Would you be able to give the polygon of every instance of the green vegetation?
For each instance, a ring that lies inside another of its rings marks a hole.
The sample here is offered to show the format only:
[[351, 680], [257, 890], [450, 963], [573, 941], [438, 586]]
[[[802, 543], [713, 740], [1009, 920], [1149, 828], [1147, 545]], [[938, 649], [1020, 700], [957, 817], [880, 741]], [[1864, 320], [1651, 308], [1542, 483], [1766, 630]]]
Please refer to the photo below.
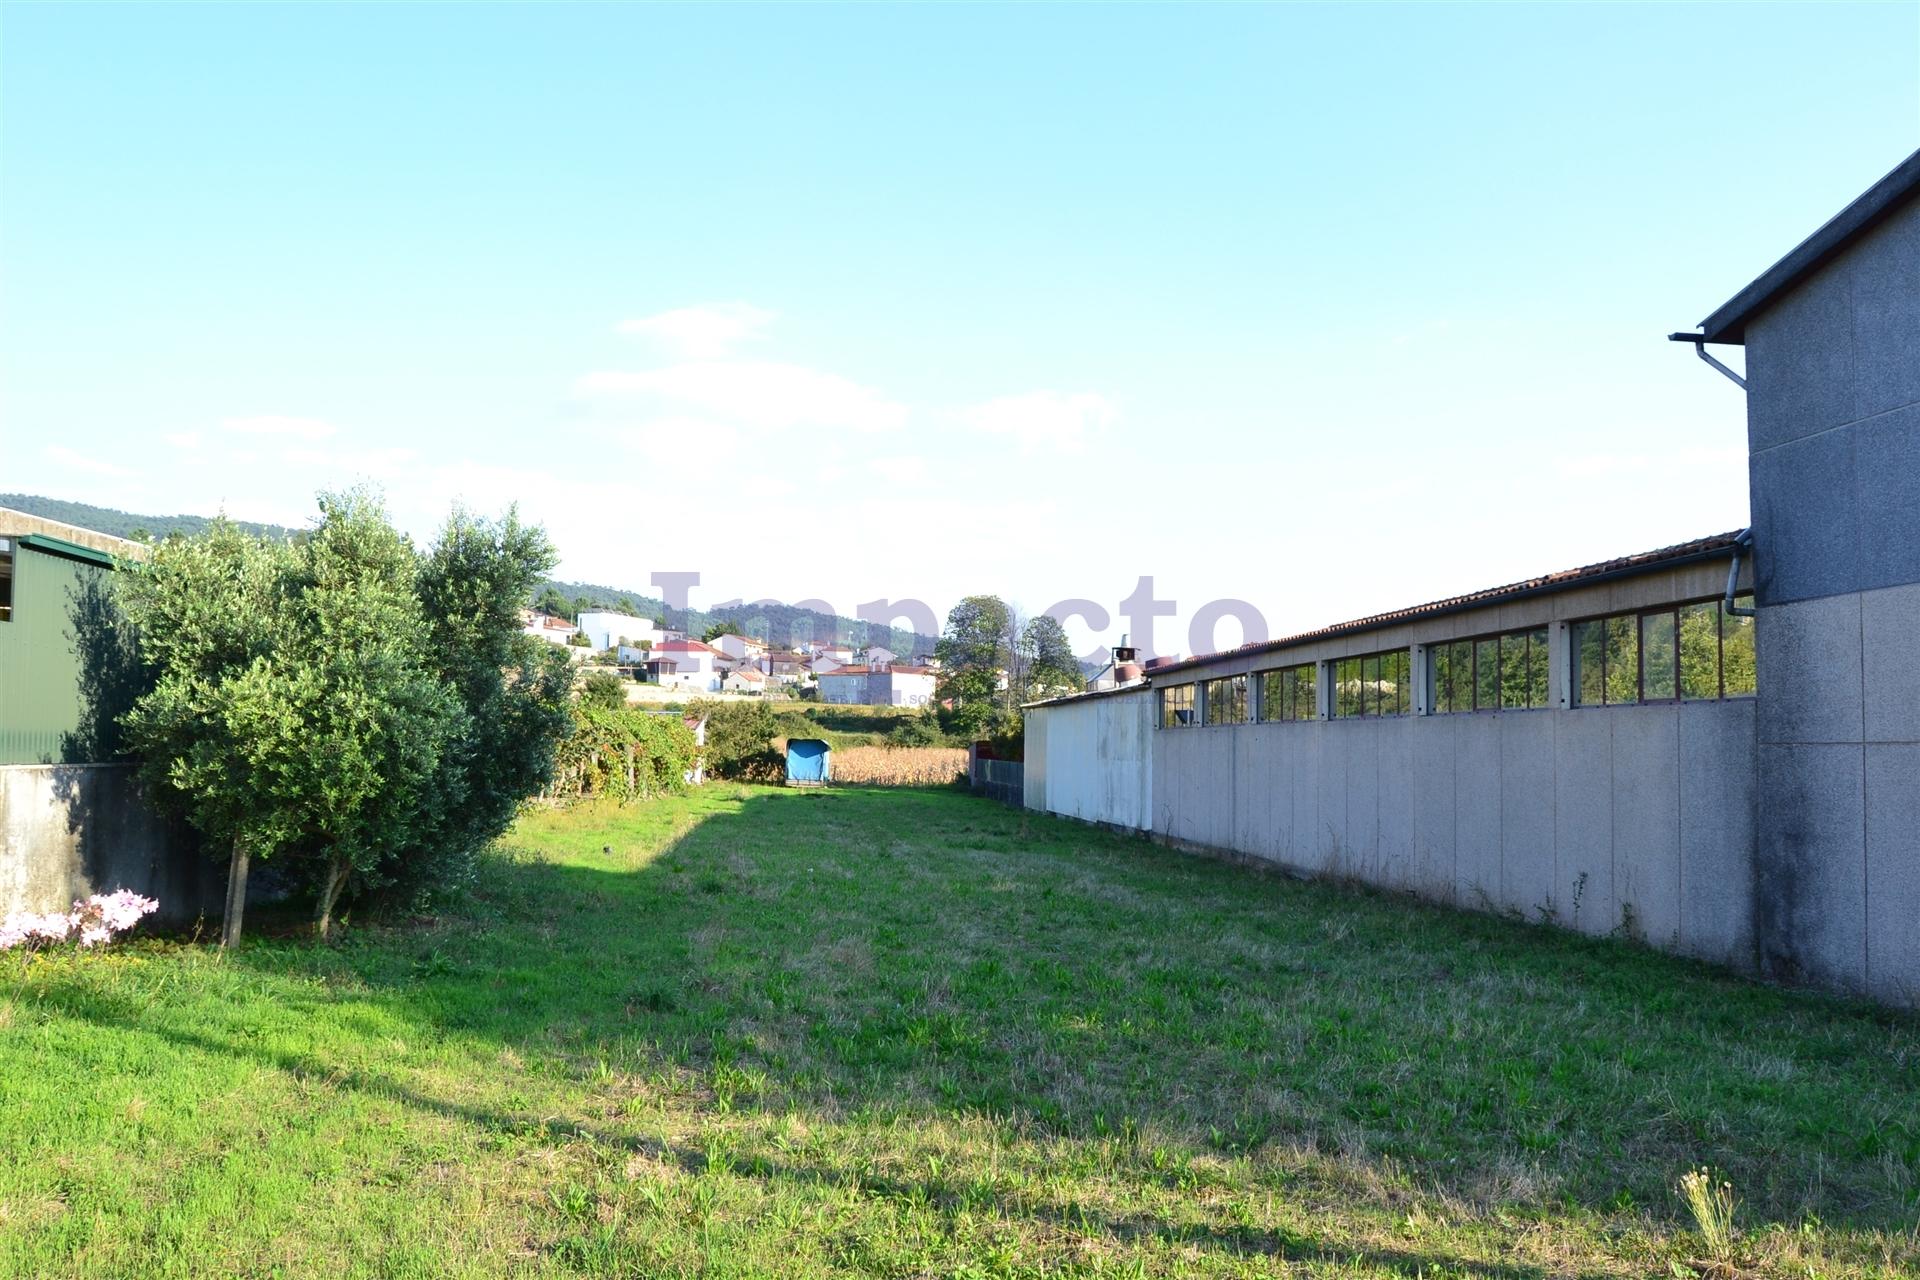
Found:
[[[227, 952], [155, 940], [100, 954], [8, 958], [0, 983], [0, 1276], [1342, 1276], [1912, 1276], [1918, 1267], [1920, 1026], [1910, 1017], [1769, 988], [1628, 946], [1258, 874], [940, 791], [709, 788], [646, 805], [535, 812], [521, 822], [458, 914], [400, 929], [354, 928], [333, 948], [262, 938]], [[1679, 1181], [1701, 1165], [1732, 1188], [1724, 1238], [1704, 1239]]]
[[573, 708], [573, 729], [558, 748], [548, 797], [568, 801], [599, 797], [622, 801], [650, 798], [682, 789], [685, 775], [693, 766], [696, 750], [693, 734], [679, 713], [625, 705], [624, 700], [614, 707], [583, 698]]
[[565, 729], [570, 672], [563, 657], [518, 632], [518, 600], [554, 557], [543, 533], [509, 516], [492, 523], [456, 510], [431, 553], [421, 556], [370, 494], [323, 495], [318, 527], [296, 542], [254, 537], [221, 520], [201, 536], [170, 538], [119, 577], [119, 588], [151, 686], [122, 718], [128, 745], [160, 802], [183, 815], [230, 864], [222, 942], [239, 940], [250, 861], [272, 859], [314, 890], [316, 933], [327, 936], [335, 904], [351, 889], [414, 898], [463, 885], [478, 850], [505, 829], [521, 802], [547, 785], [555, 746]]
[[695, 700], [687, 708], [688, 716], [707, 719], [705, 760], [708, 773], [717, 778], [750, 778], [761, 781], [777, 781], [784, 776], [784, 761], [772, 746], [777, 730], [776, 718], [769, 704], [763, 700], [744, 702], [728, 702], [713, 700]]
[[612, 671], [590, 671], [579, 683], [579, 700], [582, 705], [608, 711], [623, 710], [627, 705], [626, 688], [631, 683]]

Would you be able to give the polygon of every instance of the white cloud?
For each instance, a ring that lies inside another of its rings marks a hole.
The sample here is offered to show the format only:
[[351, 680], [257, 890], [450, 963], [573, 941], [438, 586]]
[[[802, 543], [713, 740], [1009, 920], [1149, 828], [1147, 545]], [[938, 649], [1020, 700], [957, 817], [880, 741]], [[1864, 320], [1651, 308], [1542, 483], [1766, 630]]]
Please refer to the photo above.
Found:
[[337, 433], [337, 429], [333, 424], [316, 419], [282, 415], [256, 415], [223, 420], [221, 425], [225, 431], [243, 434], [289, 437], [312, 440], [324, 439]]
[[840, 376], [788, 363], [733, 361], [697, 361], [637, 372], [602, 371], [586, 375], [577, 386], [583, 394], [599, 397], [654, 397], [671, 404], [760, 429], [782, 430], [805, 426], [862, 432], [888, 431], [904, 425], [909, 410], [878, 391]]
[[759, 332], [775, 318], [774, 313], [742, 302], [690, 306], [667, 311], [643, 318], [624, 321], [618, 327], [619, 332], [644, 336], [657, 342], [678, 356], [689, 360], [713, 360], [729, 355], [738, 344], [763, 336]]
[[868, 469], [887, 482], [895, 484], [912, 484], [921, 482], [927, 477], [927, 461], [920, 457], [889, 457], [872, 459], [867, 464]]
[[202, 433], [195, 431], [169, 433], [164, 436], [165, 442], [175, 448], [185, 450], [192, 450], [199, 449], [203, 443]]
[[1110, 425], [1117, 416], [1117, 408], [1108, 398], [1095, 393], [1066, 393], [1042, 390], [993, 399], [959, 412], [960, 420], [977, 431], [1014, 438], [1024, 453], [1044, 447], [1061, 452], [1078, 452], [1084, 449], [1087, 435]]
[[316, 468], [334, 476], [346, 475], [385, 479], [402, 474], [419, 455], [417, 450], [405, 447], [394, 447], [359, 450], [326, 450], [299, 446], [287, 448], [281, 456], [287, 463], [308, 468]]
[[42, 453], [50, 460], [73, 469], [102, 476], [127, 477], [136, 474], [132, 469], [105, 461], [99, 458], [83, 454], [61, 445], [48, 445]]

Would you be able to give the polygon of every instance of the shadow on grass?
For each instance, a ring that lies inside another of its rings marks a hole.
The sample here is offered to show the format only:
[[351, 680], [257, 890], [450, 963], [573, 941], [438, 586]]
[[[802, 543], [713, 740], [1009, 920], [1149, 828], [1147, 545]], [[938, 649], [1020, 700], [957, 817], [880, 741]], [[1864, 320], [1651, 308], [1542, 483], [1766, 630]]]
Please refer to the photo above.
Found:
[[[544, 1144], [584, 1141], [603, 1149], [641, 1155], [691, 1174], [705, 1172], [710, 1157], [698, 1148], [575, 1122], [483, 1107], [435, 1097], [378, 1072], [343, 1067], [311, 1056], [270, 1050], [236, 1040], [157, 1025], [135, 1009], [81, 988], [55, 986], [45, 990], [44, 1001], [97, 1025], [154, 1037], [188, 1052], [222, 1056], [281, 1071], [291, 1079], [380, 1099], [489, 1133]], [[1172, 1223], [1150, 1215], [1089, 1210], [1084, 1204], [1001, 1200], [995, 1207], [1007, 1218], [1096, 1233], [1116, 1242], [1151, 1241], [1232, 1256], [1304, 1263], [1367, 1264], [1415, 1277], [1464, 1270], [1496, 1280], [1540, 1280], [1548, 1271], [1532, 1265], [1496, 1264], [1430, 1252], [1372, 1246], [1334, 1245], [1304, 1233]], [[731, 1164], [732, 1173], [769, 1181], [821, 1186], [951, 1211], [978, 1206], [966, 1189], [939, 1178], [909, 1179], [842, 1170], [760, 1154]]]
[[[717, 788], [690, 830], [666, 840], [660, 810], [603, 810], [536, 821], [520, 834], [570, 861], [496, 860], [472, 912], [425, 931], [361, 931], [340, 949], [255, 945], [231, 961], [263, 973], [352, 980], [352, 990], [314, 1005], [373, 1001], [413, 1023], [548, 1057], [581, 1080], [605, 1056], [754, 1079], [731, 1105], [926, 1118], [983, 1118], [1023, 1134], [1095, 1141], [1130, 1132], [1182, 1159], [1292, 1147], [1479, 1202], [1571, 1203], [1601, 1215], [1633, 1203], [1669, 1215], [1674, 1177], [1704, 1161], [1729, 1172], [1751, 1206], [1780, 1220], [1815, 1211], [1831, 1226], [1897, 1230], [1910, 1216], [1920, 1137], [1911, 1109], [1920, 1045], [1913, 1018], [1771, 989], [1633, 948], [1254, 874], [946, 792], [727, 793]], [[382, 1075], [170, 1024], [162, 1011], [55, 984], [42, 997], [77, 1016], [376, 1096], [486, 1130], [600, 1144], [701, 1169], [701, 1153], [581, 1124], [438, 1099]], [[1406, 1271], [1466, 1265], [1455, 1259], [1046, 1204], [1006, 1203], [1007, 1215], [1287, 1260], [1365, 1260]], [[758, 1156], [740, 1166], [770, 1179], [851, 1186], [853, 1174]], [[951, 1204], [958, 1192], [938, 1179], [888, 1181], [861, 1175], [863, 1187]], [[1540, 1270], [1472, 1263], [1478, 1273], [1522, 1278]]]

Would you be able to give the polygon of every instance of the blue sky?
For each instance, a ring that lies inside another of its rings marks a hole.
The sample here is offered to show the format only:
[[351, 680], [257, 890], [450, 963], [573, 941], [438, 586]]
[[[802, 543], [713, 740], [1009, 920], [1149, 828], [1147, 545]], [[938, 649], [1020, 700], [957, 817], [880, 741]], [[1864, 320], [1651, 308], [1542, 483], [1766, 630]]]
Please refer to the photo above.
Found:
[[5, 6], [0, 11], [0, 486], [123, 507], [304, 522], [316, 489], [374, 480], [404, 524], [425, 536], [457, 498], [489, 510], [514, 500], [555, 534], [568, 576], [643, 589], [656, 571], [699, 570], [695, 604], [728, 598], [923, 599], [941, 612], [964, 592], [997, 591], [1036, 611], [1073, 596], [1115, 607], [1145, 574], [1180, 613], [1157, 624], [1158, 651], [1189, 652], [1197, 607], [1220, 596], [1249, 601], [1273, 635], [1739, 526], [1747, 519], [1739, 393], [1661, 335], [1694, 323], [1920, 144], [1920, 5], [1091, 7]]

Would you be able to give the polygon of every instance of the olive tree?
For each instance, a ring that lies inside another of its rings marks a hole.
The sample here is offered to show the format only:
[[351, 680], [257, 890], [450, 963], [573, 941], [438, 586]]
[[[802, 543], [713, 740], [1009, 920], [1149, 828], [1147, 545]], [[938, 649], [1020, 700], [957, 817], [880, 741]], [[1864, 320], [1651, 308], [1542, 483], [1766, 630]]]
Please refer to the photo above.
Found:
[[405, 847], [431, 809], [422, 803], [448, 748], [465, 733], [466, 711], [432, 667], [415, 589], [419, 560], [409, 542], [391, 526], [376, 499], [359, 492], [322, 498], [320, 525], [296, 543], [247, 536], [222, 519], [204, 537], [168, 540], [127, 581], [123, 599], [157, 679], [124, 719], [129, 738], [157, 792], [230, 857], [223, 945], [241, 937], [249, 866], [253, 859], [293, 858], [316, 870], [316, 930], [326, 936], [334, 907], [354, 872], [374, 873], [393, 848]]

